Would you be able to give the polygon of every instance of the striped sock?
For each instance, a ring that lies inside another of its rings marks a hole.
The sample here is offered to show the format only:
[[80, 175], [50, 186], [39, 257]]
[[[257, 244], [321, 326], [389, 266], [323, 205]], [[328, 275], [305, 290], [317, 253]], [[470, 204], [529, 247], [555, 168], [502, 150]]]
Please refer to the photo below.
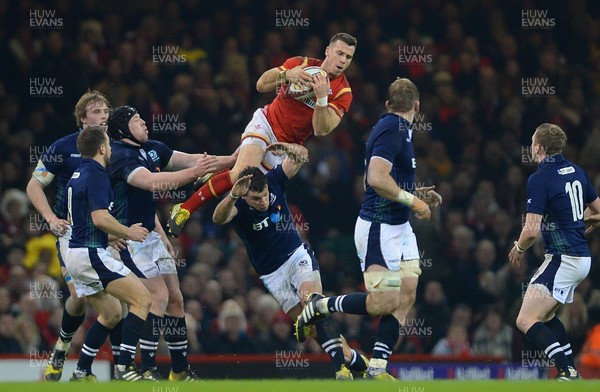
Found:
[[65, 343], [70, 343], [74, 334], [77, 330], [82, 324], [85, 318], [85, 314], [77, 316], [71, 316], [66, 309], [63, 310], [63, 314], [61, 324], [61, 328], [59, 334], [61, 340]]
[[343, 352], [342, 342], [338, 326], [332, 317], [327, 317], [327, 318], [319, 320], [316, 324], [317, 339], [327, 354], [331, 356], [336, 371], [340, 371], [341, 366], [345, 364], [345, 360]]
[[388, 316], [381, 317], [377, 333], [377, 340], [374, 345], [372, 358], [369, 365], [369, 368], [386, 369], [388, 359], [392, 354], [392, 350], [399, 337], [399, 331], [400, 325], [397, 319], [392, 315], [386, 315]]
[[121, 319], [117, 325], [108, 333], [110, 338], [113, 357], [114, 364], [117, 364], [120, 353], [120, 346], [122, 342], [122, 337], [123, 325], [124, 319]]
[[143, 329], [145, 324], [145, 320], [130, 312], [124, 320], [123, 325], [122, 338], [122, 342], [120, 346], [120, 354], [118, 364], [123, 369], [132, 363], [135, 356], [137, 343], [140, 337], [140, 333]]
[[188, 343], [187, 336], [187, 329], [185, 319], [185, 317], [176, 317], [165, 315], [164, 320], [165, 327], [163, 333], [164, 338], [167, 343], [170, 352], [173, 372], [178, 373], [188, 368], [187, 353], [187, 347]]
[[554, 332], [557, 337], [563, 351], [569, 362], [570, 366], [574, 367], [573, 353], [569, 339], [567, 333], [563, 324], [559, 318], [555, 315], [550, 321], [543, 323]]
[[357, 353], [354, 349], [350, 349], [351, 351], [351, 357], [349, 362], [348, 363], [348, 367], [350, 370], [359, 371], [364, 371], [367, 369], [368, 365], [363, 359], [361, 355]]
[[555, 333], [548, 327], [541, 322], [537, 322], [526, 332], [526, 336], [536, 344], [538, 348], [542, 349], [548, 358], [554, 361], [556, 368], [560, 370], [566, 370], [570, 366], [569, 361], [566, 356], [560, 343], [559, 343]]
[[366, 303], [367, 295], [366, 293], [351, 293], [353, 294], [335, 296], [323, 299], [319, 301], [319, 310], [321, 310], [321, 303], [326, 302], [327, 313], [341, 312], [345, 313], [366, 315], [367, 313]]
[[140, 336], [141, 367], [142, 372], [157, 366], [156, 359], [156, 353], [158, 346], [160, 336], [163, 328], [162, 323], [163, 317], [160, 317], [150, 312], [146, 320], [143, 331]]
[[77, 369], [88, 374], [92, 373], [91, 369], [92, 363], [109, 333], [110, 329], [104, 326], [96, 320], [89, 330], [82, 348], [79, 360], [77, 365]]

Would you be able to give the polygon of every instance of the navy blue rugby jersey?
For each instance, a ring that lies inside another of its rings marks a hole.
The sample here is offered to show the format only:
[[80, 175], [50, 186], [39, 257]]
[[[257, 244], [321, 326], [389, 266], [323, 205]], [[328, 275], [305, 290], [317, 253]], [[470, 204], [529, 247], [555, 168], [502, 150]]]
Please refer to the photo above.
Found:
[[585, 234], [585, 227], [583, 219], [583, 213], [587, 204], [592, 202], [597, 198], [597, 194], [586, 174], [580, 167], [565, 159], [562, 154], [557, 154], [545, 158], [540, 164], [536, 172], [530, 175], [527, 184], [526, 212], [542, 215], [541, 231], [545, 247], [545, 252], [551, 254], [560, 254], [583, 257], [590, 256], [590, 252]]
[[[412, 134], [411, 123], [402, 117], [392, 113], [385, 113], [380, 119], [371, 132], [366, 144], [365, 163], [365, 172], [368, 173], [371, 157], [380, 157], [391, 163], [392, 167], [390, 174], [397, 184], [407, 192], [414, 193], [415, 187], [415, 178], [416, 162], [412, 140]], [[375, 223], [383, 223], [397, 225], [407, 222], [410, 214], [410, 208], [400, 203], [388, 200], [382, 197], [365, 181], [366, 185], [365, 199], [361, 207], [360, 218]]]
[[268, 209], [264, 212], [258, 211], [248, 205], [245, 200], [241, 198], [236, 201], [235, 206], [238, 212], [231, 222], [236, 232], [245, 244], [251, 263], [259, 275], [268, 275], [282, 266], [302, 243], [288, 206], [284, 192], [286, 183], [288, 179], [281, 166], [279, 165], [266, 174], [268, 184], [270, 201]]
[[140, 146], [133, 145], [118, 141], [112, 141], [112, 151], [109, 169], [110, 177], [114, 190], [114, 208], [112, 213], [119, 222], [126, 226], [141, 222], [143, 227], [152, 232], [155, 227], [156, 199], [153, 192], [132, 186], [127, 183], [127, 179], [131, 173], [140, 168], [145, 168], [152, 172], [159, 172], [167, 166], [173, 154], [173, 150], [160, 141], [150, 140]]
[[66, 188], [68, 216], [72, 224], [72, 234], [69, 244], [69, 248], [106, 248], [108, 245], [108, 235], [93, 224], [91, 213], [96, 210], [104, 209], [109, 210], [112, 190], [108, 174], [106, 168], [96, 161], [89, 158], [83, 158], [80, 167], [73, 174], [71, 178], [67, 183]]
[[81, 129], [78, 131], [57, 140], [40, 155], [34, 175], [44, 177], [44, 173], [48, 172], [55, 176], [54, 181], [57, 189], [54, 204], [52, 208], [56, 216], [61, 219], [67, 219], [66, 190], [66, 185], [74, 172], [80, 165], [82, 160], [76, 144], [76, 141]]

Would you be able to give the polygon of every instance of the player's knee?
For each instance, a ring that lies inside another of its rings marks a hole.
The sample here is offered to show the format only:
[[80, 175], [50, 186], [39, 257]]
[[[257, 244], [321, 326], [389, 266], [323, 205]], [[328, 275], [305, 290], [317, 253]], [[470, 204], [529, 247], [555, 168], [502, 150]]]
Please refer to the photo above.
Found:
[[85, 297], [70, 296], [67, 300], [65, 306], [66, 311], [72, 316], [80, 316], [86, 313], [86, 309], [87, 301]]
[[394, 312], [400, 306], [400, 302], [399, 291], [380, 291], [378, 292], [372, 292], [368, 294], [367, 301], [367, 310], [369, 315], [376, 316], [383, 316], [388, 315]]
[[519, 330], [524, 333], [526, 333], [533, 324], [534, 323], [531, 318], [526, 316], [522, 314], [519, 314], [516, 320], [516, 325]]
[[167, 306], [168, 310], [171, 310], [171, 312], [177, 310], [183, 310], [184, 303], [183, 298], [181, 291], [178, 288], [177, 290], [173, 290], [169, 291], [168, 303]]
[[165, 284], [157, 285], [151, 293], [151, 298], [152, 304], [155, 308], [160, 309], [163, 313], [166, 308], [169, 302], [169, 292]]
[[110, 308], [110, 310], [103, 312], [98, 318], [99, 322], [108, 328], [112, 329], [118, 324], [122, 317], [121, 306], [114, 308]]

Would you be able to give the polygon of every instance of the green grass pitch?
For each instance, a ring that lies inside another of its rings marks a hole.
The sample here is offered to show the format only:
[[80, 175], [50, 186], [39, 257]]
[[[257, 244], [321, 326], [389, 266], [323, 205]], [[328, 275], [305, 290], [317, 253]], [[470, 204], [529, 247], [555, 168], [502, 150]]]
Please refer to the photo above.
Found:
[[171, 383], [167, 382], [153, 383], [146, 382], [140, 383], [113, 382], [96, 384], [86, 383], [0, 383], [0, 392], [78, 392], [82, 391], [89, 392], [101, 391], [118, 392], [220, 392], [332, 392], [344, 391], [369, 392], [475, 392], [489, 392], [502, 391], [517, 392], [600, 391], [600, 381], [584, 381], [572, 383], [562, 383], [551, 380], [543, 381], [460, 381], [452, 380], [430, 381], [413, 381], [381, 382], [357, 380], [348, 382], [341, 382], [326, 380], [209, 380], [198, 383]]

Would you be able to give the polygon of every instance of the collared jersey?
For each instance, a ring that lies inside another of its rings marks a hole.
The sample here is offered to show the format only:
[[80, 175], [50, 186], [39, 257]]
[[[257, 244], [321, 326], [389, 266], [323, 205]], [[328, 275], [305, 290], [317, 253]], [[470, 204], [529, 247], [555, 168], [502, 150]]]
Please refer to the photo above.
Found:
[[587, 204], [592, 202], [598, 197], [594, 188], [583, 169], [564, 158], [562, 154], [557, 154], [545, 158], [540, 164], [536, 172], [530, 175], [527, 184], [526, 212], [542, 215], [541, 231], [544, 242], [546, 253], [585, 257], [591, 256], [587, 240], [585, 236], [585, 225], [583, 219], [583, 214]]
[[267, 173], [270, 202], [267, 210], [262, 212], [250, 207], [243, 198], [238, 199], [235, 204], [238, 212], [231, 222], [236, 232], [245, 244], [251, 263], [260, 276], [270, 274], [284, 264], [294, 252], [302, 243], [288, 206], [284, 192], [286, 183], [288, 179], [281, 166], [279, 165]]
[[[155, 229], [156, 201], [155, 192], [128, 185], [127, 180], [132, 173], [138, 169], [145, 168], [154, 173], [159, 172], [168, 165], [173, 154], [173, 150], [160, 141], [149, 140], [140, 146], [133, 145], [116, 140], [112, 144], [112, 153], [109, 168], [110, 178], [114, 188], [114, 209], [113, 214], [118, 221], [126, 226], [141, 222], [143, 227], [150, 231]], [[157, 192], [164, 189], [156, 189]]]
[[66, 185], [74, 172], [80, 165], [82, 160], [76, 144], [76, 140], [81, 130], [78, 131], [57, 140], [47, 149], [40, 155], [34, 175], [36, 177], [44, 177], [49, 173], [55, 176], [56, 192], [55, 201], [52, 209], [56, 216], [61, 219], [66, 219], [67, 215], [66, 194]]
[[[289, 95], [288, 85], [284, 84], [279, 90], [278, 94], [271, 104], [265, 105], [265, 115], [278, 141], [302, 144], [313, 133], [312, 118], [316, 102], [315, 98], [299, 100]], [[330, 80], [330, 92], [328, 96], [328, 106], [341, 118], [349, 109], [352, 99], [352, 94], [350, 86], [344, 74]], [[315, 66], [320, 66], [324, 60], [298, 56], [286, 60], [282, 66], [277, 68], [281, 71], [290, 69], [300, 65]]]
[[[413, 145], [411, 124], [404, 118], [392, 113], [385, 113], [380, 119], [371, 132], [366, 144], [365, 161], [365, 172], [368, 173], [371, 158], [376, 157], [382, 158], [392, 164], [390, 175], [399, 186], [407, 192], [414, 193], [415, 187], [415, 178], [416, 162]], [[365, 220], [375, 223], [383, 223], [397, 225], [407, 222], [410, 214], [410, 208], [400, 203], [391, 201], [382, 197], [365, 181], [366, 190], [365, 199], [361, 206], [360, 217]]]
[[66, 186], [68, 217], [72, 225], [72, 234], [69, 243], [69, 248], [106, 248], [108, 244], [108, 235], [93, 224], [91, 215], [92, 211], [103, 209], [109, 210], [112, 189], [106, 168], [96, 161], [89, 158], [83, 158], [80, 167], [72, 175]]

